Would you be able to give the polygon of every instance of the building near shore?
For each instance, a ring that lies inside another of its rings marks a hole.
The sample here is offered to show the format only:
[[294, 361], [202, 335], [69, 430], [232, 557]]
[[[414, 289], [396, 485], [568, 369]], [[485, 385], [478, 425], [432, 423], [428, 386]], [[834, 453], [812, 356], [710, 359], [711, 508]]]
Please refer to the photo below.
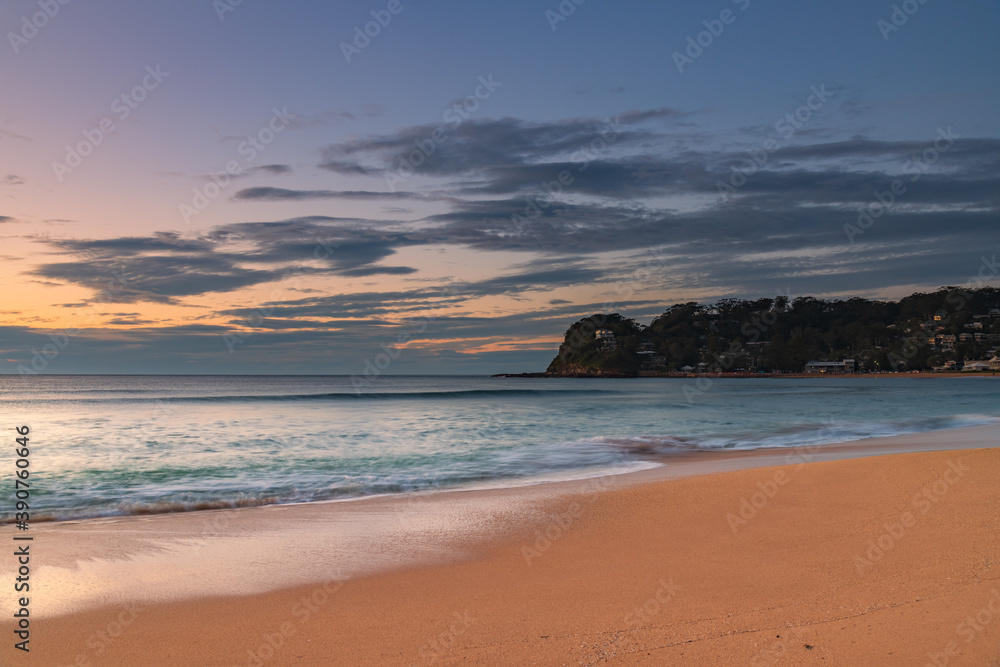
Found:
[[993, 370], [989, 361], [969, 361], [963, 366], [962, 371], [965, 372], [980, 372]]
[[844, 359], [841, 361], [811, 361], [807, 363], [804, 370], [806, 373], [827, 374], [835, 374], [854, 373], [856, 370], [856, 361], [853, 359]]

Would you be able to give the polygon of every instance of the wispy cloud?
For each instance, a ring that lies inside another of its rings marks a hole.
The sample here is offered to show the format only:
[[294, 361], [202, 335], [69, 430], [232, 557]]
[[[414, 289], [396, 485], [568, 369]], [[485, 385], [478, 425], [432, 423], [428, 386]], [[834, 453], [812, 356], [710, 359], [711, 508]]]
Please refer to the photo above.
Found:
[[271, 187], [252, 187], [239, 190], [233, 198], [238, 201], [295, 201], [319, 199], [391, 200], [402, 199], [428, 199], [426, 195], [410, 192], [347, 191], [321, 190], [299, 190]]

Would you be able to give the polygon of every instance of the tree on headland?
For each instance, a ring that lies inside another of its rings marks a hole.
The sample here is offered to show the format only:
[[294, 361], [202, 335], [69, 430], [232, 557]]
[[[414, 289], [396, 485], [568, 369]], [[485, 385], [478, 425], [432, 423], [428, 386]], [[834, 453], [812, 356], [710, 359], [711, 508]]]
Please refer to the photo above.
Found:
[[805, 296], [792, 299], [785, 296], [747, 300], [727, 298], [708, 305], [691, 302], [670, 305], [646, 327], [618, 313], [588, 315], [570, 326], [558, 354], [546, 371], [551, 374], [635, 375], [641, 370], [678, 370], [686, 366], [738, 370], [800, 372], [808, 361], [836, 361], [853, 357], [862, 371], [919, 370], [953, 361], [960, 367], [962, 362], [985, 358], [1000, 345], [1000, 289], [989, 287], [972, 290], [949, 286], [932, 293], [917, 293], [897, 301], [881, 301], [854, 297], [844, 300], [828, 300]]

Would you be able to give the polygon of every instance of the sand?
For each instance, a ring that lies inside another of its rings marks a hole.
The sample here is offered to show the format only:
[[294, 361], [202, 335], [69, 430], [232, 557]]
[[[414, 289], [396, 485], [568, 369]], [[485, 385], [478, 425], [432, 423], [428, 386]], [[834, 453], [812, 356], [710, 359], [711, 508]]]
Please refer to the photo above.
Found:
[[[962, 665], [1000, 665], [1000, 454], [996, 426], [902, 437], [820, 450], [730, 456], [720, 464], [696, 456], [653, 471], [596, 481], [394, 499], [230, 511], [207, 540], [203, 513], [40, 527], [33, 544], [39, 583], [28, 654], [13, 650], [12, 624], [4, 624], [3, 664], [74, 665], [449, 665], [453, 664]], [[76, 610], [52, 601], [68, 585]], [[964, 449], [883, 454], [899, 447]], [[82, 561], [100, 544], [107, 548], [95, 562]], [[861, 452], [885, 455], [831, 460]]]

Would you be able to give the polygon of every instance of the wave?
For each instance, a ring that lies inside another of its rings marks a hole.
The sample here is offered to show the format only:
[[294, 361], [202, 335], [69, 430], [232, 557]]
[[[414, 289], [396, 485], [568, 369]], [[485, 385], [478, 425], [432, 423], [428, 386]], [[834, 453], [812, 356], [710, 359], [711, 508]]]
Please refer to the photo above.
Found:
[[[421, 477], [393, 475], [368, 475], [334, 484], [308, 488], [296, 488], [252, 494], [245, 491], [185, 498], [150, 497], [134, 500], [69, 507], [46, 508], [44, 514], [32, 514], [31, 521], [37, 523], [119, 518], [123, 517], [196, 512], [211, 510], [228, 510], [279, 505], [358, 500], [382, 496], [410, 496], [438, 491], [459, 490], [479, 490], [533, 485], [550, 482], [587, 479], [643, 470], [660, 464], [623, 457], [620, 453], [605, 453], [600, 459], [573, 465], [537, 466], [533, 468], [509, 469], [503, 472], [497, 470], [459, 471], [446, 475], [435, 473]], [[0, 518], [0, 525], [15, 523], [14, 517]]]
[[155, 397], [141, 396], [108, 398], [88, 397], [77, 397], [50, 399], [37, 399], [32, 402], [119, 403], [185, 402], [319, 401], [356, 400], [409, 400], [430, 399], [441, 400], [471, 398], [510, 397], [522, 396], [526, 397], [617, 394], [619, 392], [611, 390], [550, 390], [516, 389], [514, 390], [473, 390], [378, 392], [365, 390], [342, 392], [305, 393], [295, 394], [245, 394], [191, 396], [163, 396]]
[[599, 437], [577, 441], [571, 444], [593, 443], [619, 449], [637, 456], [676, 453], [688, 451], [750, 450], [766, 448], [792, 448], [813, 445], [836, 444], [874, 438], [897, 436], [932, 431], [1000, 423], [1000, 417], [985, 415], [963, 415], [932, 417], [920, 417], [902, 420], [849, 423], [814, 423], [793, 425], [768, 433], [711, 434], [695, 436], [657, 435], [622, 437]]
[[[238, 477], [218, 476], [219, 468], [204, 466], [193, 470], [206, 476], [192, 481], [192, 469], [152, 468], [130, 470], [128, 484], [108, 477], [108, 471], [80, 471], [69, 488], [51, 498], [58, 506], [38, 507], [31, 520], [65, 520], [211, 510], [403, 494], [472, 485], [483, 488], [498, 485], [531, 484], [551, 475], [578, 478], [662, 463], [664, 456], [683, 452], [748, 450], [770, 448], [786, 449], [924, 432], [1000, 423], [999, 416], [976, 414], [851, 422], [836, 421], [793, 424], [767, 431], [667, 434], [607, 435], [569, 440], [535, 440], [532, 444], [509, 442], [417, 464], [394, 455], [366, 460], [364, 464], [328, 462], [289, 458], [282, 477], [247, 465], [225, 469]], [[438, 393], [451, 398], [515, 393], [521, 395], [591, 393], [587, 392], [523, 390], [502, 391], [482, 390], [439, 392], [406, 392], [403, 397], [424, 397]], [[322, 400], [330, 395], [307, 395]], [[353, 395], [333, 394], [352, 399]]]

